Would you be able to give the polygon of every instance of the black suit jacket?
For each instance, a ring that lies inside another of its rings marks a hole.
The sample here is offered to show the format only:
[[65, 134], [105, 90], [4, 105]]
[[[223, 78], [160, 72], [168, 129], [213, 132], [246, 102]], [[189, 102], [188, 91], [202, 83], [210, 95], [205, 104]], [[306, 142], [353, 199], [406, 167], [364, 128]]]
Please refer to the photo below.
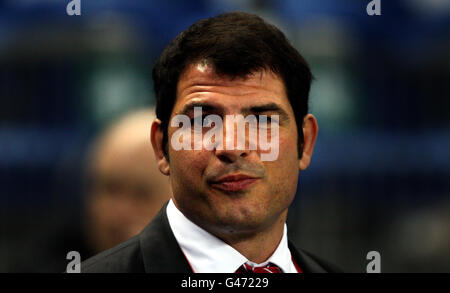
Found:
[[[187, 261], [171, 230], [166, 213], [166, 208], [167, 204], [165, 204], [158, 214], [145, 229], [141, 233], [134, 237], [81, 263], [81, 272], [88, 273], [193, 273]], [[304, 273], [312, 273], [341, 272], [337, 267], [324, 261], [309, 253], [302, 250], [297, 250], [289, 240], [289, 248], [294, 259]]]

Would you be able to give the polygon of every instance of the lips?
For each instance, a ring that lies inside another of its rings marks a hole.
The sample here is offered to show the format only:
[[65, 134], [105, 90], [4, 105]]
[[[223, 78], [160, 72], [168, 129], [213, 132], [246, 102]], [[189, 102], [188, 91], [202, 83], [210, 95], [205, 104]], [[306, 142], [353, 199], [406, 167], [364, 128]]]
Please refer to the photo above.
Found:
[[221, 177], [215, 181], [211, 182], [211, 186], [218, 189], [231, 192], [241, 191], [246, 189], [248, 188], [259, 179], [257, 178], [243, 174], [235, 174], [233, 175], [228, 175]]

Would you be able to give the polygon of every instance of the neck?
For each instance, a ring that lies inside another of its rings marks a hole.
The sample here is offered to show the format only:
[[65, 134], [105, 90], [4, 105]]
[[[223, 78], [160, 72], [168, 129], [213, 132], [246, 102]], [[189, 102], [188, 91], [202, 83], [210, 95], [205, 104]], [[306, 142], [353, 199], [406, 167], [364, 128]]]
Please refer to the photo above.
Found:
[[265, 229], [257, 232], [249, 233], [235, 233], [216, 235], [229, 245], [238, 251], [249, 260], [256, 263], [261, 263], [266, 261], [276, 250], [282, 238], [287, 214], [286, 210], [274, 223]]

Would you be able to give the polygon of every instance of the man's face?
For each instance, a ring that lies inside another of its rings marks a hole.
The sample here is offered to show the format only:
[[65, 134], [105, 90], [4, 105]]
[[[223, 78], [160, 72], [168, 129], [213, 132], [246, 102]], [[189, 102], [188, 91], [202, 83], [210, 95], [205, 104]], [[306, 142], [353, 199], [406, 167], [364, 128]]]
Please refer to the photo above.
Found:
[[191, 104], [202, 105], [203, 116], [210, 114], [219, 115], [224, 121], [224, 134], [228, 131], [225, 120], [226, 115], [260, 115], [279, 115], [279, 155], [275, 161], [261, 161], [261, 149], [253, 150], [246, 149], [242, 150], [216, 150], [174, 150], [170, 144], [172, 134], [179, 128], [169, 126], [168, 132], [169, 154], [169, 172], [176, 206], [190, 219], [207, 230], [216, 234], [227, 233], [253, 233], [268, 227], [277, 222], [284, 223], [288, 208], [294, 197], [296, 191], [299, 166], [297, 143], [297, 128], [293, 110], [288, 100], [282, 80], [273, 73], [266, 71], [257, 72], [245, 79], [230, 79], [217, 76], [211, 68], [200, 65], [191, 65], [180, 77], [177, 89], [177, 98], [170, 118], [181, 113], [193, 118], [194, 113]]

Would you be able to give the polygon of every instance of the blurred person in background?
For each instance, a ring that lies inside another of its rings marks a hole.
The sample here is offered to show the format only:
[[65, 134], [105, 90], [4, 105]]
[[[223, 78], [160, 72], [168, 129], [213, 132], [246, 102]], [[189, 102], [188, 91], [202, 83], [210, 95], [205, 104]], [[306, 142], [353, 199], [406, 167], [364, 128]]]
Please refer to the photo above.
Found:
[[151, 123], [155, 118], [154, 109], [146, 109], [130, 113], [121, 119], [106, 130], [94, 146], [88, 162], [88, 190], [85, 197], [85, 223], [88, 239], [94, 253], [98, 253], [126, 240], [139, 233], [156, 214], [162, 206], [170, 197], [170, 188], [168, 179], [159, 172], [152, 151], [149, 136]]

